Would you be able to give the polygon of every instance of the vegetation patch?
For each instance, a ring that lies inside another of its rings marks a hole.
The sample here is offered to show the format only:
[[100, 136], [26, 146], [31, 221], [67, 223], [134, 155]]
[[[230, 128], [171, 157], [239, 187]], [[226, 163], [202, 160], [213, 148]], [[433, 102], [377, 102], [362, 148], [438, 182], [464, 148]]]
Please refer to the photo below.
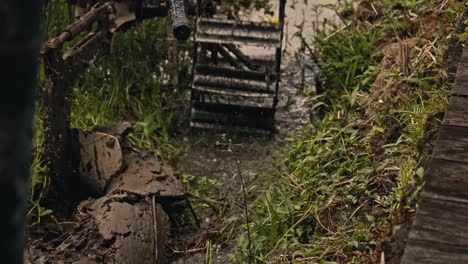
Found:
[[[416, 208], [416, 202], [424, 181], [424, 162], [430, 157], [432, 149], [431, 143], [438, 130], [452, 85], [444, 66], [444, 53], [455, 38], [454, 29], [463, 14], [464, 5], [455, 1], [361, 1], [357, 4], [348, 3], [336, 8], [341, 20], [341, 25], [332, 25], [332, 32], [321, 30], [313, 44], [322, 71], [320, 78], [324, 93], [317, 97], [316, 111], [320, 118], [314, 119], [301, 135], [290, 137], [290, 147], [281, 163], [285, 171], [266, 177], [251, 187], [262, 190], [260, 196], [250, 205], [252, 248], [257, 262], [316, 263], [362, 263], [379, 262], [383, 254], [398, 256], [402, 252], [384, 252], [394, 227], [410, 221]], [[248, 255], [248, 238], [243, 234], [238, 241], [244, 255]]]

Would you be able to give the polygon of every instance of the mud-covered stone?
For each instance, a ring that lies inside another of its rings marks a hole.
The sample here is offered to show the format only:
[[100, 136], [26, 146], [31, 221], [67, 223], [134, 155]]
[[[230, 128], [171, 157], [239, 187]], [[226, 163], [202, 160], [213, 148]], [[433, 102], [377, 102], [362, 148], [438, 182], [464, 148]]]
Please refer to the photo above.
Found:
[[104, 192], [105, 188], [109, 183], [112, 178], [122, 171], [124, 163], [122, 149], [119, 140], [114, 136], [99, 132], [87, 132], [78, 130], [78, 137], [80, 148], [80, 156], [79, 175], [84, 184], [87, 185], [94, 194], [100, 194]]

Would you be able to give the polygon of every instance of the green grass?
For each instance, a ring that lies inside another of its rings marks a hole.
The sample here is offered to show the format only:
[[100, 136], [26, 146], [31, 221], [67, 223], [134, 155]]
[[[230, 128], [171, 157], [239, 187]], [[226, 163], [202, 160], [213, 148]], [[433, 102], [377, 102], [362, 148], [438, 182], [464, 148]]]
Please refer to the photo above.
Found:
[[[290, 146], [281, 163], [286, 172], [276, 175], [266, 176], [250, 187], [261, 190], [260, 196], [250, 207], [253, 250], [258, 263], [268, 262], [295, 263], [370, 263], [373, 256], [380, 259], [379, 245], [392, 227], [408, 220], [415, 211], [417, 199], [424, 181], [423, 161], [429, 158], [431, 151], [430, 143], [438, 130], [447, 101], [451, 84], [445, 82], [447, 77], [442, 64], [443, 53], [447, 46], [446, 35], [440, 32], [437, 40], [425, 34], [418, 19], [411, 19], [410, 14], [417, 14], [421, 8], [440, 8], [443, 1], [402, 1], [373, 1], [380, 14], [375, 23], [357, 22], [356, 10], [351, 9], [347, 18], [348, 28], [330, 33], [321, 31], [312, 45], [317, 51], [322, 72], [320, 76], [325, 93], [318, 99], [317, 107], [324, 117], [312, 121], [301, 135], [290, 137]], [[404, 77], [399, 74], [399, 63], [388, 70], [383, 87], [371, 87], [381, 68], [382, 42], [398, 42], [403, 38], [414, 38], [416, 45], [411, 51], [411, 76]], [[446, 34], [450, 33], [462, 10], [459, 3], [448, 1], [441, 9], [443, 15], [438, 24], [445, 26]], [[244, 233], [238, 241], [243, 257], [232, 257], [240, 262], [247, 254], [247, 239]], [[421, 48], [426, 48], [429, 53], [420, 55]], [[389, 92], [392, 100], [384, 99]]]
[[178, 154], [181, 150], [181, 146], [174, 143], [170, 131], [171, 126], [183, 103], [183, 99], [175, 87], [163, 87], [163, 80], [169, 73], [163, 67], [167, 49], [165, 34], [166, 23], [165, 19], [146, 21], [125, 33], [117, 33], [111, 55], [100, 59], [89, 68], [82, 81], [78, 82], [74, 95], [72, 110], [72, 126], [84, 129], [92, 129], [95, 125], [105, 124], [127, 120], [134, 124], [134, 132], [130, 136], [130, 140], [135, 147], [156, 150], [162, 159], [169, 160]]

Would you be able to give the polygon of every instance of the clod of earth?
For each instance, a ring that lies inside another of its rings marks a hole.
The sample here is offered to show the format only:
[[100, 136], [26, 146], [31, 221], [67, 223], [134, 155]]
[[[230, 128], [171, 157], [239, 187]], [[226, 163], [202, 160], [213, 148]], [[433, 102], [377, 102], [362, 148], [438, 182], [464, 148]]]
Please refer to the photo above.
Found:
[[137, 153], [131, 153], [125, 156], [128, 163], [128, 168], [115, 179], [111, 181], [107, 189], [107, 193], [118, 193], [123, 191], [143, 196], [156, 195], [159, 197], [171, 198], [184, 197], [184, 190], [175, 175], [172, 167], [157, 160], [151, 157], [141, 158]]
[[101, 131], [112, 131], [112, 135], [101, 132], [93, 132], [76, 130], [76, 135], [79, 146], [79, 179], [89, 188], [90, 194], [105, 194], [99, 198], [82, 201], [77, 210], [75, 227], [48, 243], [45, 248], [43, 242], [35, 246], [33, 242], [28, 250], [25, 263], [56, 263], [66, 258], [68, 263], [130, 263], [134, 264], [165, 263], [165, 242], [169, 238], [170, 223], [169, 218], [160, 203], [185, 199], [185, 193], [172, 168], [152, 155], [135, 153], [124, 148], [123, 134], [129, 133], [130, 127], [126, 124], [120, 124], [110, 128], [100, 128]]

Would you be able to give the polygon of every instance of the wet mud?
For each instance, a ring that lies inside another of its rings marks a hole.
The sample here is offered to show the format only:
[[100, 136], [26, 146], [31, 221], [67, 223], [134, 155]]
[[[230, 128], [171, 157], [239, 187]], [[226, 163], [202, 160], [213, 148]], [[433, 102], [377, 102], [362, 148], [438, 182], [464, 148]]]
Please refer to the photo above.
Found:
[[79, 180], [88, 190], [88, 195], [93, 197], [80, 202], [70, 217], [57, 216], [62, 222], [49, 221], [32, 228], [32, 232], [25, 258], [27, 264], [64, 263], [130, 263], [134, 264], [159, 263], [167, 263], [166, 243], [169, 239], [171, 223], [163, 205], [171, 204], [172, 202], [185, 201], [185, 192], [172, 167], [160, 161], [149, 153], [137, 153], [125, 147], [124, 136], [129, 130], [126, 125], [118, 125], [105, 132], [75, 130], [70, 134], [75, 135], [78, 145], [76, 156], [80, 157], [77, 176]]

